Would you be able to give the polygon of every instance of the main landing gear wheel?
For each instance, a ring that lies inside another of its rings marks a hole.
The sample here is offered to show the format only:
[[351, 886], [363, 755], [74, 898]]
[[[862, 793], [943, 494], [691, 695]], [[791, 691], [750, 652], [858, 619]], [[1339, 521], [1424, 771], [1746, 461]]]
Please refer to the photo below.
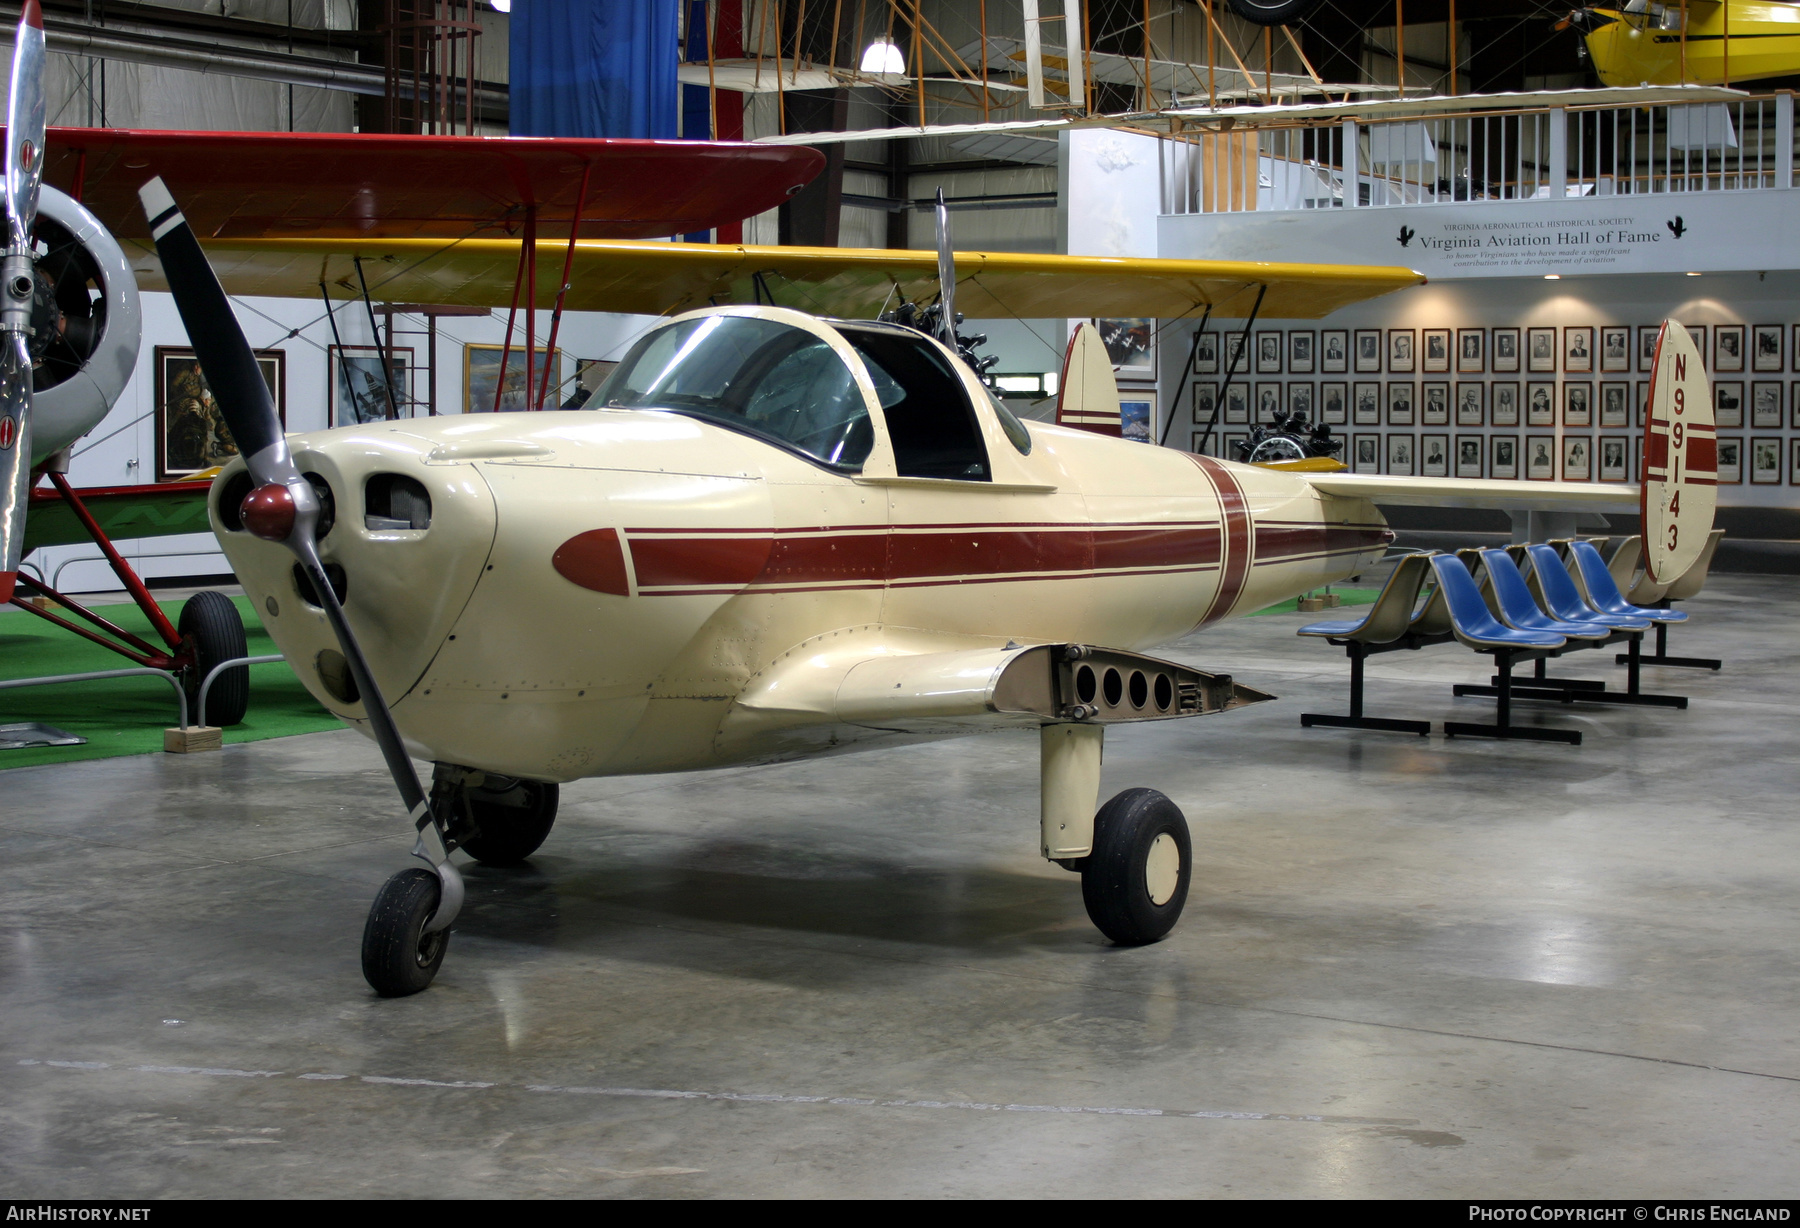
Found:
[[437, 909], [442, 889], [437, 874], [422, 868], [408, 868], [389, 879], [377, 895], [366, 922], [361, 951], [363, 973], [370, 986], [382, 997], [403, 997], [423, 991], [435, 977], [447, 950], [449, 928], [428, 935], [422, 931]]
[[489, 776], [489, 784], [466, 791], [469, 810], [477, 832], [460, 842], [459, 848], [480, 862], [494, 867], [520, 864], [541, 846], [553, 826], [560, 798], [557, 784], [522, 780], [510, 780]]
[[[205, 678], [219, 663], [248, 656], [246, 632], [238, 608], [227, 596], [214, 591], [201, 591], [186, 602], [179, 617], [178, 631], [183, 641], [194, 644], [195, 662], [187, 670], [184, 682], [191, 717], [196, 716], [200, 690]], [[221, 728], [240, 724], [246, 715], [249, 698], [249, 667], [242, 665], [223, 670], [207, 690], [207, 724]]]
[[1160, 940], [1175, 926], [1185, 906], [1191, 871], [1191, 846], [1187, 824], [1181, 810], [1164, 794], [1146, 787], [1121, 791], [1097, 812], [1091, 852], [1081, 867], [1083, 897], [1090, 919], [1110, 940], [1121, 945], [1142, 945]]

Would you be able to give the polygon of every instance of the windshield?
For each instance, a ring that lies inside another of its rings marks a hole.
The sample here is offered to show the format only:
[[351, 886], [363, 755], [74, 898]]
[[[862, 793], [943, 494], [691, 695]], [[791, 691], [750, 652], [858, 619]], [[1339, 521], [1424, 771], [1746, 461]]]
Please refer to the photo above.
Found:
[[860, 469], [873, 444], [873, 432], [865, 400], [847, 364], [820, 336], [779, 321], [720, 315], [677, 322], [647, 335], [632, 348], [588, 405], [598, 408], [659, 409], [686, 413], [764, 437], [837, 468]]

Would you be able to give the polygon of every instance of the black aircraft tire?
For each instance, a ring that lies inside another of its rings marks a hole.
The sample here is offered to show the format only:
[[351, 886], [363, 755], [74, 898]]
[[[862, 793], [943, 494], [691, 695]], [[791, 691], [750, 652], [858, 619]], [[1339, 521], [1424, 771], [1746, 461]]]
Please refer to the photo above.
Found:
[[461, 850], [487, 866], [511, 866], [521, 863], [540, 847], [549, 834], [554, 823], [559, 801], [559, 789], [556, 784], [520, 780], [513, 787], [524, 792], [524, 804], [518, 804], [516, 796], [502, 801], [513, 789], [498, 794], [471, 789], [468, 800], [479, 833], [461, 842]]
[[[193, 642], [197, 657], [184, 682], [190, 709], [190, 721], [198, 718], [197, 706], [203, 679], [221, 662], [248, 656], [246, 632], [238, 608], [226, 595], [213, 591], [201, 591], [186, 601], [178, 620], [178, 632], [183, 640]], [[206, 721], [211, 726], [223, 728], [243, 722], [249, 702], [249, 666], [237, 666], [222, 671], [207, 691]]]
[[1082, 866], [1082, 893], [1090, 919], [1112, 942], [1127, 946], [1143, 945], [1163, 938], [1178, 921], [1185, 905], [1191, 872], [1191, 845], [1185, 817], [1168, 797], [1152, 789], [1136, 788], [1121, 792], [1102, 806], [1096, 816], [1092, 851]]
[[410, 868], [394, 875], [385, 883], [372, 904], [366, 923], [361, 948], [362, 970], [366, 980], [380, 996], [388, 998], [408, 996], [424, 990], [434, 980], [448, 946], [448, 928], [426, 936], [422, 930], [437, 909], [442, 889], [437, 874], [422, 868]]
[[1323, 0], [1227, 0], [1228, 6], [1235, 15], [1254, 24], [1265, 26], [1275, 26], [1291, 24], [1304, 18], [1320, 5]]

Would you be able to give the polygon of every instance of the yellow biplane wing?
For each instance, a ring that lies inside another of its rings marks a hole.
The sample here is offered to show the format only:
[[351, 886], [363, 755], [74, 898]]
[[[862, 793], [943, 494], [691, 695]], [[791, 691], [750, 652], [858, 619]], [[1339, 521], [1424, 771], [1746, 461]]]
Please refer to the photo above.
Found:
[[[1262, 295], [1262, 318], [1317, 318], [1353, 303], [1424, 282], [1422, 274], [1400, 267], [1117, 258], [1008, 253], [958, 252], [956, 307], [970, 318], [1121, 317], [1179, 318], [1212, 308], [1215, 316], [1245, 318]], [[770, 302], [832, 317], [867, 318], [901, 301], [927, 302], [937, 296], [937, 260], [934, 251], [755, 246], [582, 239], [574, 245], [565, 310], [663, 315], [713, 304]], [[336, 299], [359, 296], [358, 259], [372, 296], [381, 301], [495, 307], [510, 304], [522, 264], [519, 240], [260, 238], [208, 240], [203, 246], [227, 291], [238, 295], [317, 297], [322, 283]], [[542, 243], [535, 250], [538, 307], [550, 306], [561, 283], [566, 243]], [[166, 289], [153, 249], [139, 244], [132, 263], [143, 289]]]

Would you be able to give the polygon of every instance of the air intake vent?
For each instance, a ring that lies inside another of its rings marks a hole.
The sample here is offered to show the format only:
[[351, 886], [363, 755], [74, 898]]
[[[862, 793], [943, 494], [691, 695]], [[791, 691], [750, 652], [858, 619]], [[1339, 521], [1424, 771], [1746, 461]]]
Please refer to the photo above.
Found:
[[365, 483], [365, 527], [372, 532], [428, 529], [430, 525], [432, 512], [430, 496], [421, 483], [407, 476], [395, 474], [375, 474]]

